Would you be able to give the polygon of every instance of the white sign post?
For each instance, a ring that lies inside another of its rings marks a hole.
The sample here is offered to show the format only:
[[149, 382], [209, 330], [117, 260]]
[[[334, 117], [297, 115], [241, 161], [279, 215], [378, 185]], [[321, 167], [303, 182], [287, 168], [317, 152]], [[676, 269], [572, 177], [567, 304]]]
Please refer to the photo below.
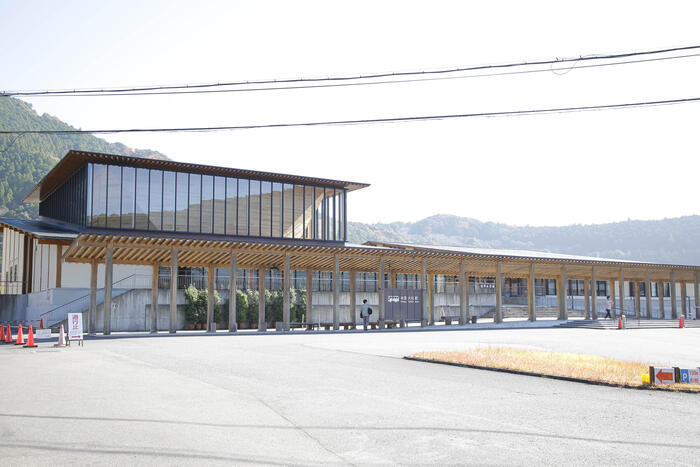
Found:
[[80, 345], [82, 345], [83, 337], [83, 330], [82, 313], [67, 313], [68, 327], [68, 341], [76, 340], [80, 342]]

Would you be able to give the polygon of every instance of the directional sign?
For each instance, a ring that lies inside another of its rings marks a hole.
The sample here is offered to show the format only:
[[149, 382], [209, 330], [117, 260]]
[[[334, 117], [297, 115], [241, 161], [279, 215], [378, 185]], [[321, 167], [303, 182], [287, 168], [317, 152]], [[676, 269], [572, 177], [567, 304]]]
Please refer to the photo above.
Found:
[[680, 369], [680, 382], [688, 384], [700, 384], [700, 369], [697, 368], [693, 369]]
[[674, 368], [655, 368], [655, 383], [664, 384], [671, 384], [675, 383], [675, 373]]

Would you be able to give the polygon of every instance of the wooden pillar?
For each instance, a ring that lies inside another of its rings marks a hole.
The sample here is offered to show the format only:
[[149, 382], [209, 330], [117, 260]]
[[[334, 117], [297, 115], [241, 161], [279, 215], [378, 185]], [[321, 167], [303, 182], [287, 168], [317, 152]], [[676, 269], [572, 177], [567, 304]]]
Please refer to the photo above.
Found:
[[426, 283], [427, 275], [427, 265], [425, 260], [423, 260], [420, 278], [420, 283], [422, 291], [423, 298], [422, 303], [422, 317], [421, 326], [423, 327], [428, 325], [429, 321], [428, 315], [429, 299], [428, 291], [428, 287]]
[[349, 313], [349, 318], [352, 328], [355, 329], [357, 324], [356, 315], [356, 280], [357, 272], [353, 270], [350, 273], [350, 280]]
[[503, 321], [502, 306], [502, 283], [501, 264], [497, 262], [496, 267], [495, 290], [496, 298], [496, 303], [494, 315], [494, 323], [500, 323]]
[[103, 313], [103, 334], [107, 335], [111, 334], [111, 313], [112, 295], [113, 273], [113, 247], [107, 246], [105, 254], [105, 285], [104, 290]]
[[618, 284], [619, 300], [619, 308], [620, 316], [624, 315], [625, 309], [625, 289], [624, 285], [625, 281], [624, 276], [624, 270], [620, 270], [620, 279]]
[[688, 318], [687, 307], [686, 281], [682, 281], [680, 285], [681, 285], [681, 292], [682, 316], [686, 319]]
[[671, 298], [671, 319], [678, 319], [677, 301], [676, 280], [676, 275], [675, 271], [672, 271], [671, 276], [670, 292]]
[[385, 285], [384, 281], [385, 277], [385, 262], [384, 258], [380, 258], [380, 263], [378, 279], [378, 296], [379, 302], [378, 307], [379, 311], [378, 316], [378, 329], [384, 329], [385, 325], [385, 318], [384, 295], [384, 291]]
[[462, 325], [466, 324], [468, 320], [467, 313], [468, 303], [467, 305], [468, 293], [468, 279], [466, 280], [465, 264], [462, 260], [460, 267], [460, 274], [459, 278], [460, 290], [460, 313], [459, 324]]
[[616, 319], [616, 303], [615, 284], [615, 280], [610, 280], [609, 283], [609, 292], [611, 299], [612, 303], [611, 308], [611, 315], [612, 319]]
[[150, 333], [157, 333], [157, 323], [158, 301], [158, 296], [159, 264], [152, 264], [152, 280], [151, 295], [150, 318]]
[[[285, 258], [283, 282], [283, 331], [289, 331], [290, 329], [291, 299], [290, 292], [291, 273], [290, 266], [290, 256], [286, 254]], [[335, 276], [334, 281], [335, 283]]]
[[650, 271], [647, 270], [647, 276], [645, 284], [645, 298], [646, 312], [645, 316], [648, 320], [652, 318], [652, 300], [651, 276]]
[[535, 265], [534, 263], [530, 265], [530, 271], [528, 277], [528, 320], [532, 322], [536, 321], [536, 297], [535, 274]]
[[657, 291], [659, 311], [659, 319], [665, 319], [665, 298], [664, 281], [657, 281]]
[[265, 273], [265, 269], [259, 267], [258, 271], [259, 281], [258, 287], [259, 295], [259, 305], [258, 328], [258, 332], [264, 332], [267, 328], [267, 324], [265, 314]]
[[312, 323], [312, 270], [308, 269], [306, 271], [306, 323]]
[[635, 302], [635, 316], [638, 320], [641, 316], [641, 312], [640, 309], [641, 305], [640, 296], [640, 286], [639, 288], [640, 282], [636, 281], [634, 281], [634, 289], [635, 294], [634, 298]]
[[598, 319], [598, 312], [597, 291], [598, 291], [597, 284], [596, 272], [595, 267], [592, 267], [591, 274], [591, 317], [594, 321]]
[[332, 293], [333, 295], [332, 314], [333, 330], [339, 330], [339, 297], [341, 278], [339, 257], [336, 255], [334, 259], [333, 284], [332, 282], [333, 289]]
[[91, 264], [90, 286], [89, 303], [89, 307], [87, 328], [90, 335], [95, 335], [96, 331], [96, 314], [97, 300], [96, 298], [98, 263], [94, 261]]
[[214, 323], [214, 306], [215, 294], [214, 296], [215, 288], [215, 267], [210, 264], [207, 270], [207, 319], [206, 332], [216, 332], [216, 323]]
[[396, 289], [396, 283], [397, 277], [396, 273], [392, 272], [389, 272], [390, 288]]
[[62, 245], [56, 245], [57, 249], [56, 262], [56, 280], [55, 287], [60, 289], [62, 281]]
[[170, 277], [170, 306], [169, 329], [169, 333], [176, 333], [177, 325], [177, 298], [178, 264], [178, 254], [177, 250], [172, 250], [171, 254]]
[[228, 309], [229, 317], [229, 332], [237, 332], [237, 260], [237, 256], [236, 252], [231, 252], [231, 262], [229, 274], [229, 311]]
[[590, 302], [590, 293], [591, 289], [590, 285], [590, 281], [588, 278], [584, 278], [583, 282], [584, 286], [584, 318], [587, 320], [591, 319]]
[[566, 266], [562, 266], [560, 280], [559, 278], [560, 283], [557, 289], [559, 296], [559, 313], [558, 320], [568, 320], [568, 305], [567, 301], [568, 293], [568, 282], [567, 271]]
[[432, 326], [435, 324], [434, 317], [435, 312], [434, 310], [435, 288], [435, 274], [429, 274], [428, 277], [429, 303], [428, 325]]

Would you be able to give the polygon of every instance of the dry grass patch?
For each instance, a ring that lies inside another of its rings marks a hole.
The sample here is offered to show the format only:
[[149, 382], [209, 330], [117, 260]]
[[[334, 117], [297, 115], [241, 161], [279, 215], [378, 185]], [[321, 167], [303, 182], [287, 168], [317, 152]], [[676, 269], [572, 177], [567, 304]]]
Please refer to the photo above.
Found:
[[577, 378], [592, 381], [633, 386], [641, 386], [641, 374], [648, 373], [649, 365], [644, 363], [623, 361], [597, 356], [547, 351], [530, 350], [502, 347], [487, 347], [464, 351], [417, 352], [410, 357], [478, 366], [521, 371], [551, 375]]

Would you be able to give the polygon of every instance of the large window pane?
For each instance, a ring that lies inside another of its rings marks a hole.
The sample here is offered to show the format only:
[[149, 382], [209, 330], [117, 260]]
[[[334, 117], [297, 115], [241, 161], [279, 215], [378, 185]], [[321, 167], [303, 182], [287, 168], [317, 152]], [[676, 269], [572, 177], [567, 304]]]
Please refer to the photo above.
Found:
[[315, 210], [314, 196], [313, 193], [314, 188], [310, 186], [306, 186], [304, 192], [305, 192], [304, 209], [304, 238], [310, 239], [314, 238], [313, 222], [313, 218]]
[[238, 205], [237, 207], [238, 200], [237, 196], [238, 190], [238, 180], [234, 178], [226, 178], [226, 234], [231, 235], [237, 235], [237, 227]]
[[93, 170], [93, 199], [92, 210], [93, 214], [92, 219], [92, 225], [99, 226], [106, 226], [106, 210], [107, 194], [105, 188], [107, 184], [107, 166], [105, 165], [95, 164]]
[[225, 234], [225, 221], [226, 217], [225, 208], [226, 186], [226, 179], [223, 177], [215, 177], [214, 182], [214, 198], [213, 221], [213, 233], [220, 234]]
[[261, 184], [261, 236], [270, 237], [272, 234], [271, 230], [272, 226], [272, 182], [263, 181]]
[[250, 199], [249, 226], [249, 235], [254, 236], [260, 236], [260, 182], [256, 180], [250, 180], [250, 194], [249, 192]]
[[150, 170], [150, 190], [149, 213], [149, 230], [162, 230], [162, 181], [163, 173], [159, 170]]
[[249, 192], [249, 180], [239, 179], [238, 182], [238, 192], [237, 235], [249, 235], [249, 205], [250, 201]]
[[170, 231], [174, 230], [175, 224], [175, 188], [176, 190], [175, 182], [176, 174], [173, 172], [163, 172], [163, 204], [162, 208], [163, 212], [163, 230]]
[[303, 238], [304, 234], [303, 230], [304, 226], [304, 187], [297, 185], [294, 188], [294, 218], [293, 222], [294, 228], [294, 238]]
[[184, 173], [177, 173], [176, 200], [176, 231], [187, 231], [188, 221], [188, 199], [189, 193], [188, 174]]
[[202, 195], [201, 204], [201, 233], [212, 233], [213, 219], [212, 215], [213, 209], [213, 176], [207, 175], [202, 175], [202, 187], [201, 191]]
[[294, 210], [293, 212], [294, 203], [293, 198], [294, 194], [293, 185], [288, 184], [284, 184], [283, 189], [283, 237], [290, 238], [293, 236], [293, 224]]
[[120, 228], [120, 223], [121, 190], [121, 166], [108, 166], [107, 203], [107, 227]]
[[190, 186], [189, 195], [189, 212], [188, 231], [197, 233], [200, 232], [200, 226], [201, 218], [200, 214], [201, 208], [201, 175], [197, 174], [189, 174], [189, 181]]
[[148, 210], [149, 188], [149, 170], [140, 168], [136, 172], [136, 198], [135, 221], [135, 229], [147, 230], [148, 226]]
[[135, 178], [136, 170], [132, 167], [123, 167], [122, 172], [122, 203], [121, 227], [125, 229], [133, 229], [134, 225], [134, 213], [135, 191]]
[[282, 237], [282, 183], [273, 183], [272, 194], [272, 205], [273, 209], [272, 226], [272, 237]]

